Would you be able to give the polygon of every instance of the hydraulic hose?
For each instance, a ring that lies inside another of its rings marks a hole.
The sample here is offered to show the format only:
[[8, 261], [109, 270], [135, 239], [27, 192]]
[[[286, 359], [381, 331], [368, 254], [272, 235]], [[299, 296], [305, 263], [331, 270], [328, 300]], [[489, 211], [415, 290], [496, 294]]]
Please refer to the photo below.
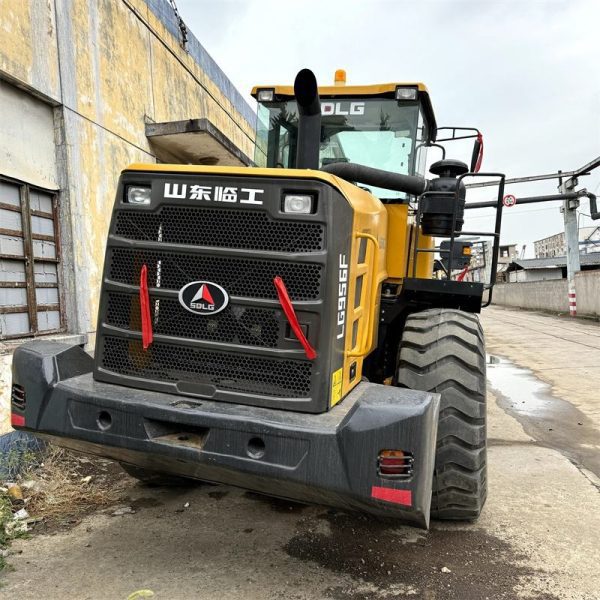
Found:
[[344, 163], [340, 162], [327, 165], [321, 168], [321, 170], [340, 177], [349, 181], [402, 192], [413, 195], [418, 196], [425, 192], [428, 186], [428, 181], [424, 178], [417, 176], [404, 175], [369, 167], [354, 163]]

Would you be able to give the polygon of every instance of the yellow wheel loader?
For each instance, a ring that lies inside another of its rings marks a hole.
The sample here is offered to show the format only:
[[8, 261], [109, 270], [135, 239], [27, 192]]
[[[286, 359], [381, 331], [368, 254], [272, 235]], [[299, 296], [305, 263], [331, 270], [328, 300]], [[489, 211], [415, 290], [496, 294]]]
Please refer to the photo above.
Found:
[[[181, 478], [228, 484], [275, 496], [395, 517], [425, 528], [435, 519], [477, 519], [486, 499], [486, 386], [484, 340], [477, 314], [490, 299], [499, 241], [504, 175], [479, 172], [483, 145], [480, 132], [470, 128], [437, 128], [427, 88], [421, 83], [350, 86], [339, 71], [334, 86], [318, 87], [312, 71], [298, 73], [294, 86], [259, 86], [252, 91], [258, 102], [255, 166], [244, 168], [159, 164], [132, 164], [121, 174], [107, 242], [94, 357], [77, 347], [41, 340], [22, 345], [13, 356], [12, 424], [64, 446], [114, 459], [135, 476], [150, 483]], [[497, 222], [493, 232], [463, 232], [466, 198], [465, 177], [498, 178]], [[488, 235], [493, 243], [489, 282], [464, 281], [466, 238]], [[446, 158], [440, 141], [474, 138], [472, 165]], [[425, 178], [426, 154], [432, 147], [443, 154]]]

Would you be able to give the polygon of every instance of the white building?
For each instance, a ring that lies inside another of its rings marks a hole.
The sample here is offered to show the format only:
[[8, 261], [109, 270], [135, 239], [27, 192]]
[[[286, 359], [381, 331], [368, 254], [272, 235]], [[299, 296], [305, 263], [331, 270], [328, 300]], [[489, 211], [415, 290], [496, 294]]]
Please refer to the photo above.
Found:
[[[566, 245], [564, 232], [559, 233], [534, 242], [535, 258], [546, 258], [566, 255]], [[600, 251], [600, 226], [592, 226], [579, 229], [579, 248], [580, 254], [587, 254]]]

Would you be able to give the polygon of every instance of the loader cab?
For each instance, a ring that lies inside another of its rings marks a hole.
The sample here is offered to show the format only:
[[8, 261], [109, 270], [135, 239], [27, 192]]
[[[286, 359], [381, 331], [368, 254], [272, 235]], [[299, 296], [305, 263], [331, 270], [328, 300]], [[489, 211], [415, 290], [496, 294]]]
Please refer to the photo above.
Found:
[[[319, 168], [338, 162], [349, 162], [407, 175], [425, 175], [427, 145], [435, 140], [436, 124], [427, 89], [420, 83], [395, 83], [364, 86], [345, 86], [345, 76], [337, 71], [335, 86], [318, 87], [322, 114], [319, 159]], [[260, 86], [253, 89], [252, 94], [258, 102], [255, 156], [256, 167], [295, 168], [298, 133], [298, 109], [292, 86]], [[371, 186], [363, 186], [384, 202], [407, 201], [406, 193]]]

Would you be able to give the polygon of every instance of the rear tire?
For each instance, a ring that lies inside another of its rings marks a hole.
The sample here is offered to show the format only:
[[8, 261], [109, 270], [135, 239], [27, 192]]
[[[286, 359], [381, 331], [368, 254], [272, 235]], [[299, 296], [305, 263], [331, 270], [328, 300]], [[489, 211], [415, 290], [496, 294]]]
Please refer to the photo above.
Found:
[[154, 471], [140, 467], [124, 463], [120, 463], [121, 468], [129, 475], [143, 483], [150, 486], [187, 487], [194, 485], [198, 483], [191, 479]]
[[478, 317], [473, 314], [451, 309], [431, 309], [409, 315], [406, 321], [398, 354], [396, 386], [440, 393], [441, 399], [437, 438], [435, 468], [433, 482], [431, 516], [442, 520], [474, 520], [479, 516], [487, 497], [486, 370], [484, 336]]

